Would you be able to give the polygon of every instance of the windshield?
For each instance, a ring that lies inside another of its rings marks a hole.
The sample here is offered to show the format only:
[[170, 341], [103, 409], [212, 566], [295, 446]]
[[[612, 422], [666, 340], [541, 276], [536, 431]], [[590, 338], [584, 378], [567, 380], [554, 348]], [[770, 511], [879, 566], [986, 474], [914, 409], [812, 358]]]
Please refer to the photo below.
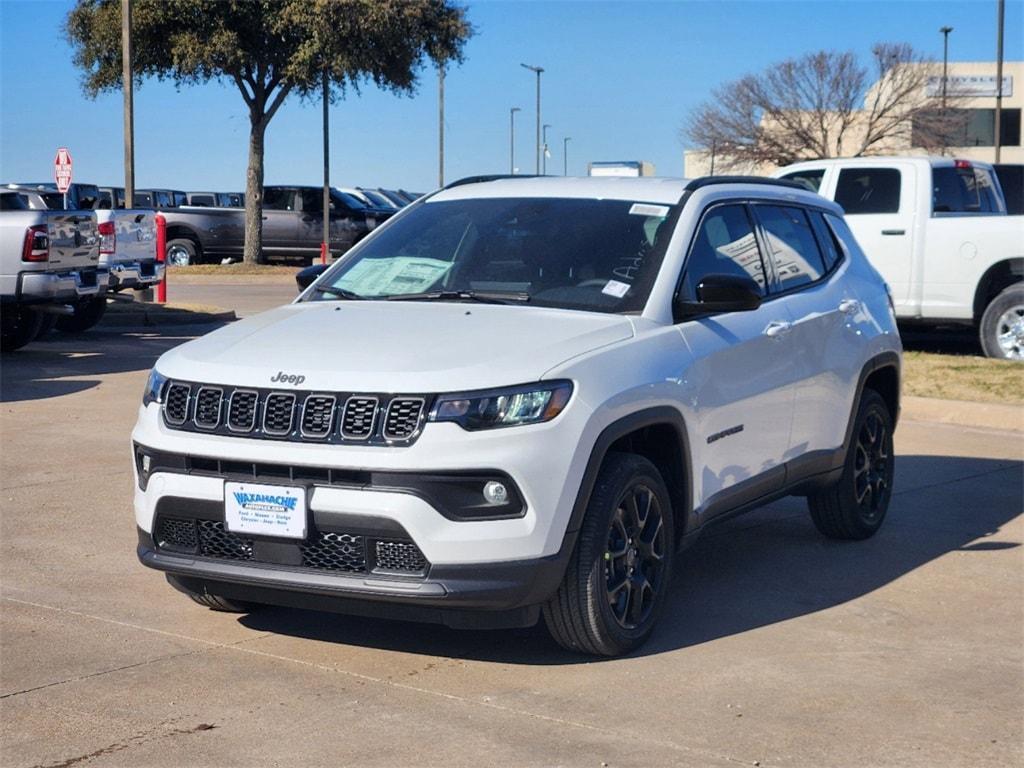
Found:
[[369, 190], [360, 190], [370, 201], [379, 207], [384, 208], [395, 208], [394, 204], [384, 196]]
[[638, 312], [643, 308], [658, 271], [671, 230], [669, 205], [617, 200], [538, 198], [494, 198], [422, 203], [396, 219], [323, 276], [309, 300], [408, 298], [458, 300], [485, 297], [493, 300], [528, 301], [534, 305], [605, 312]]

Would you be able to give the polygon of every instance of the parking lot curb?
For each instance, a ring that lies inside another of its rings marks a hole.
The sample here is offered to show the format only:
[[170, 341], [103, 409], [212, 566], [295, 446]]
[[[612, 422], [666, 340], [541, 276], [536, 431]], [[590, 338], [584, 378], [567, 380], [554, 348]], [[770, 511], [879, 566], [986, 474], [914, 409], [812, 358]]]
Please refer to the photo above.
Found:
[[902, 404], [901, 418], [917, 421], [924, 421], [965, 426], [1024, 432], [1024, 406], [951, 400], [910, 396], [904, 396]]
[[109, 327], [147, 327], [168, 325], [173, 326], [232, 322], [238, 318], [233, 310], [225, 310], [214, 312], [201, 312], [184, 309], [166, 308], [157, 306], [152, 309], [140, 309], [131, 311], [109, 312], [103, 318], [102, 325]]

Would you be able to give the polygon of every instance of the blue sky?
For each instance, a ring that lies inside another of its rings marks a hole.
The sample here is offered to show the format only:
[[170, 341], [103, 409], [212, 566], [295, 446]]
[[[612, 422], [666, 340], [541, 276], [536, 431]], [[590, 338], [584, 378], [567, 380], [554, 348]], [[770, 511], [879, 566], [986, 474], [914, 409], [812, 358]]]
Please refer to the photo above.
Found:
[[[562, 137], [569, 135], [569, 174], [585, 174], [588, 160], [644, 159], [654, 163], [659, 175], [681, 175], [683, 146], [678, 131], [685, 117], [715, 86], [781, 59], [820, 49], [850, 49], [866, 57], [874, 41], [905, 41], [941, 59], [941, 25], [951, 25], [950, 60], [994, 61], [996, 0], [927, 1], [862, 0], [629, 2], [473, 2], [468, 14], [478, 33], [467, 45], [465, 64], [449, 73], [446, 83], [447, 178], [509, 170], [509, 108], [517, 105], [517, 164], [523, 172], [533, 172], [535, 79], [519, 62], [543, 65], [543, 120], [551, 124], [549, 172], [562, 172]], [[0, 180], [50, 180], [55, 149], [66, 144], [74, 155], [76, 180], [123, 184], [121, 93], [85, 99], [61, 29], [71, 3], [63, 0], [0, 0]], [[248, 120], [241, 97], [233, 85], [212, 84], [176, 90], [171, 84], [148, 81], [136, 93], [136, 170], [138, 186], [228, 190], [244, 189]], [[339, 185], [399, 186], [419, 191], [434, 188], [437, 180], [437, 72], [427, 69], [415, 97], [401, 97], [369, 87], [331, 107], [332, 183]], [[321, 183], [321, 106], [291, 97], [274, 118], [267, 136], [266, 183]], [[1006, 3], [1006, 60], [1024, 58], [1024, 1]]]

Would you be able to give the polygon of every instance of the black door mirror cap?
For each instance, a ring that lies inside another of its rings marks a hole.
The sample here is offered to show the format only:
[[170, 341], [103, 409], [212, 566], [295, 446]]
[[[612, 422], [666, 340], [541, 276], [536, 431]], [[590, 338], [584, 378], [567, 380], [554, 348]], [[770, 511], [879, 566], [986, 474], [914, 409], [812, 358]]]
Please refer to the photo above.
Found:
[[314, 264], [299, 271], [295, 276], [297, 285], [300, 292], [305, 290], [321, 275], [332, 265], [329, 264]]
[[673, 314], [677, 321], [691, 318], [695, 316], [716, 313], [750, 311], [758, 309], [762, 301], [761, 288], [752, 278], [746, 276], [719, 274], [709, 274], [702, 279], [696, 289], [697, 301], [687, 301], [677, 298], [673, 303]]

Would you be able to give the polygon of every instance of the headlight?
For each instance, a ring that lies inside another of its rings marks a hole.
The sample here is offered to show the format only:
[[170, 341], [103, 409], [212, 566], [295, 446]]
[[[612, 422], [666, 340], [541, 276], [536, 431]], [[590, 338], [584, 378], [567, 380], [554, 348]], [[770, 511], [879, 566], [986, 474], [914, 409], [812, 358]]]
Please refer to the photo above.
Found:
[[143, 398], [143, 406], [148, 406], [151, 402], [161, 403], [163, 391], [168, 380], [167, 377], [165, 377], [154, 368], [150, 372]]
[[570, 381], [553, 381], [503, 389], [443, 395], [439, 396], [429, 418], [435, 422], [453, 421], [469, 431], [544, 422], [554, 419], [564, 409], [570, 398], [573, 386]]

